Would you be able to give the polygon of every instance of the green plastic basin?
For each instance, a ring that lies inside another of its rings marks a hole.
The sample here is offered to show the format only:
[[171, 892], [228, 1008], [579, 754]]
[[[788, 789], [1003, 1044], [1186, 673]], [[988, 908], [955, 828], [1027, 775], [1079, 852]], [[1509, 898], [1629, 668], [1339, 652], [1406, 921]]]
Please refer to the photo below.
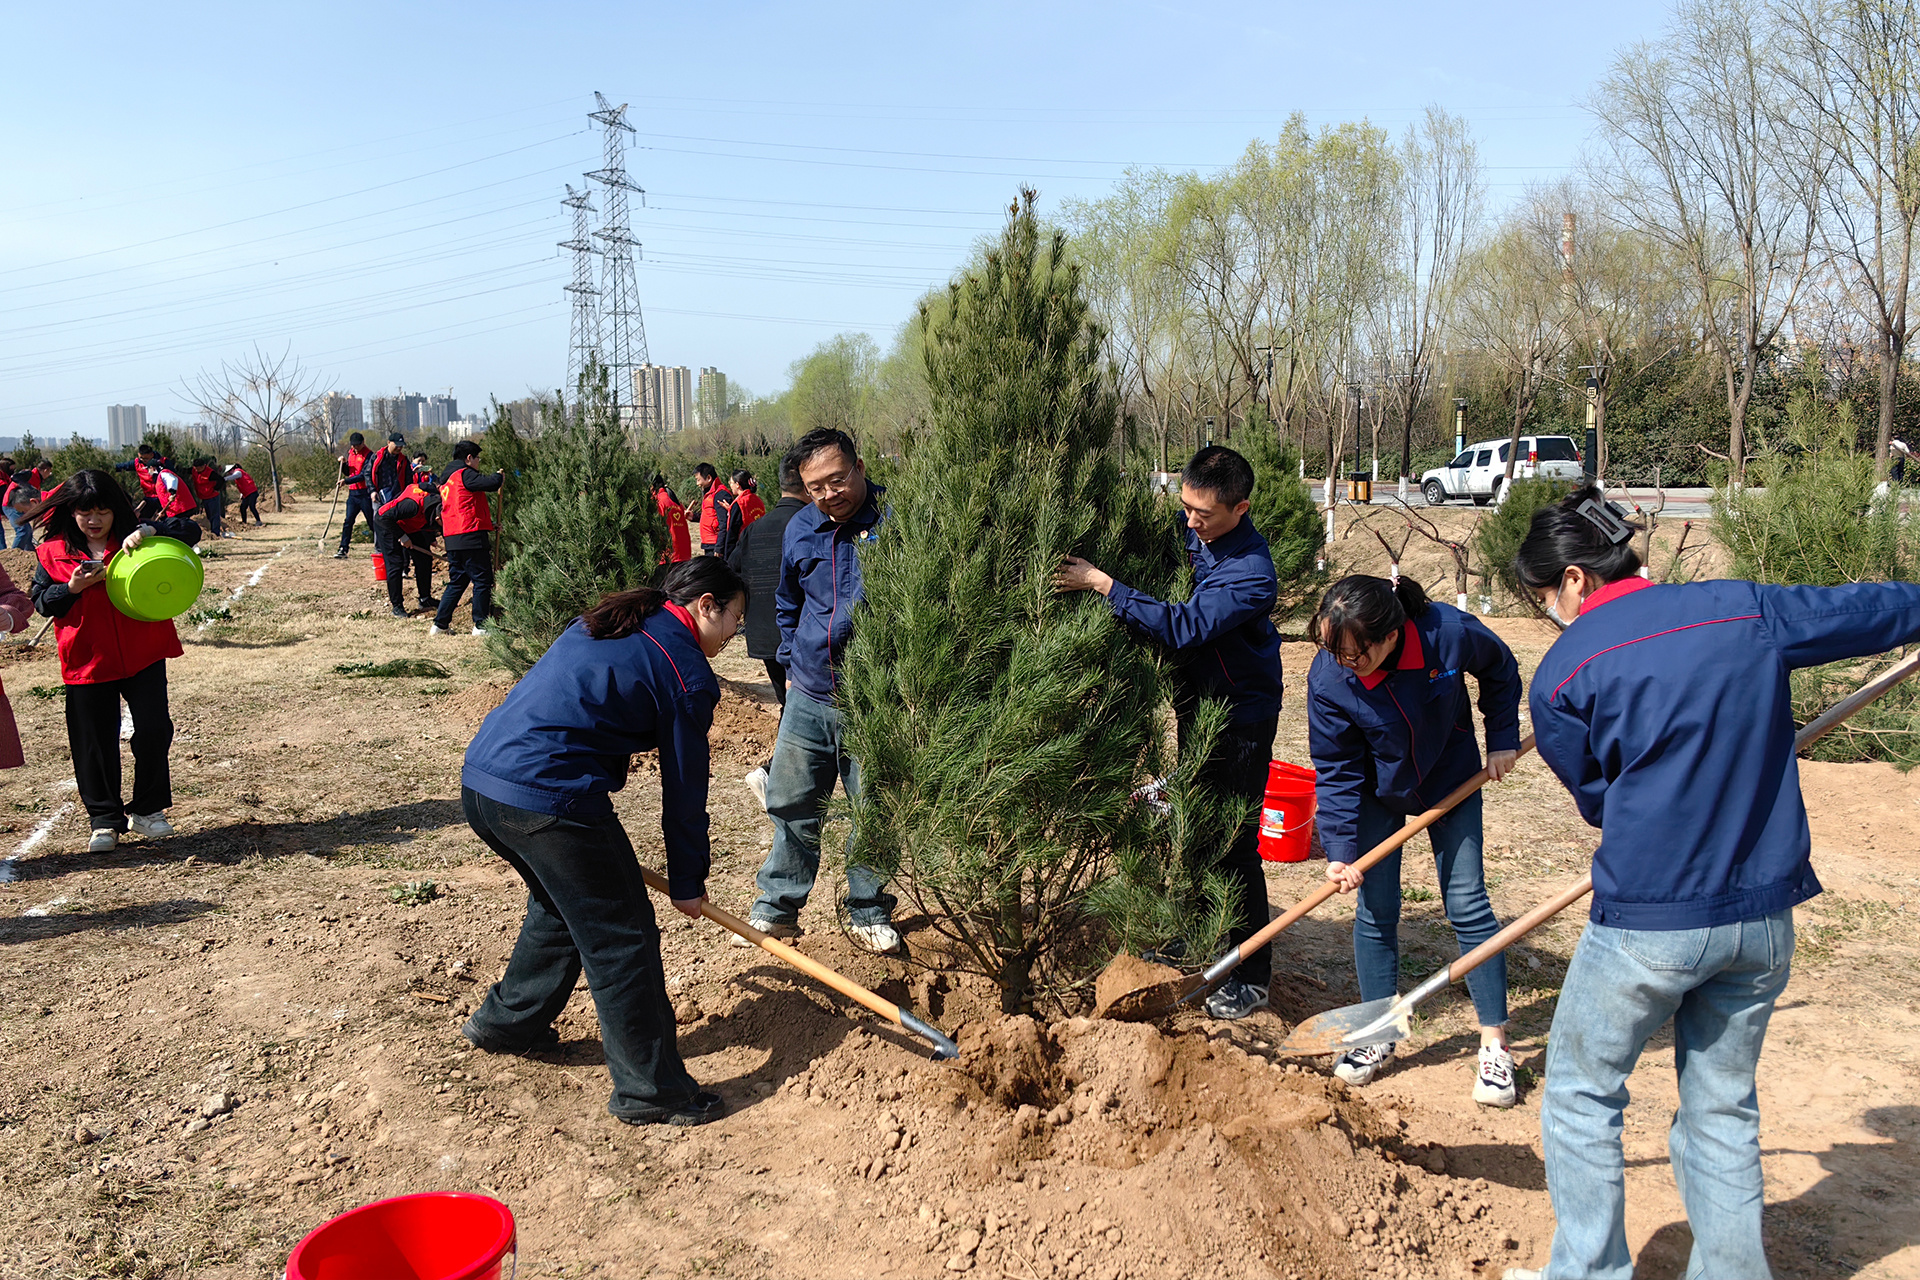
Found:
[[184, 542], [156, 535], [144, 540], [136, 550], [116, 552], [108, 563], [105, 587], [114, 606], [127, 616], [142, 621], [159, 622], [175, 618], [193, 606], [204, 584], [204, 568], [199, 556]]

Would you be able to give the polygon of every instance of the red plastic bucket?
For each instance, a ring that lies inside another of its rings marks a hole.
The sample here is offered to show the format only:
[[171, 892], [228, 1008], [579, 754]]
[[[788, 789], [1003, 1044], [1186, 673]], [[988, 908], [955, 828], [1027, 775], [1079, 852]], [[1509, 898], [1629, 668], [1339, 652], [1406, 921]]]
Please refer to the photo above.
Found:
[[373, 551], [371, 556], [375, 580], [383, 583], [386, 579], [386, 569], [384, 557], [379, 551]]
[[1316, 812], [1315, 771], [1274, 759], [1270, 764], [1268, 783], [1260, 820], [1258, 846], [1263, 861], [1298, 862], [1308, 859], [1312, 825]]
[[514, 1218], [506, 1205], [485, 1195], [459, 1192], [430, 1192], [382, 1200], [350, 1210], [313, 1230], [290, 1253], [283, 1280], [502, 1280], [513, 1275], [516, 1234]]

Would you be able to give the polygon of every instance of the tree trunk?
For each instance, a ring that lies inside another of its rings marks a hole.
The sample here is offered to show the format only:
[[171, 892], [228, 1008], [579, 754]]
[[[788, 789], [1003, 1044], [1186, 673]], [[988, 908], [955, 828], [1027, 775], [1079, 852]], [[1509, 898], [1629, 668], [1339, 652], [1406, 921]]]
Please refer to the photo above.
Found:
[[281, 477], [277, 464], [277, 444], [272, 441], [268, 441], [266, 446], [269, 457], [269, 463], [274, 489], [275, 509], [278, 514], [284, 511], [284, 504]]
[[1901, 360], [1904, 335], [1889, 325], [1883, 331], [1880, 347], [1879, 411], [1875, 453], [1875, 480], [1883, 480], [1887, 477], [1890, 458], [1889, 454], [1898, 376]]

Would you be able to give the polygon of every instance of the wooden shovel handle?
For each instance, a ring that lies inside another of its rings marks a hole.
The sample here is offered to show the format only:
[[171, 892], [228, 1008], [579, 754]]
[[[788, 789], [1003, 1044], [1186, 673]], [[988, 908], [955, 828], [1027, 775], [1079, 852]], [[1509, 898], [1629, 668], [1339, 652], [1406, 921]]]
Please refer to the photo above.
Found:
[[[1437, 804], [1411, 820], [1352, 864], [1363, 873], [1403, 846], [1415, 835], [1426, 829], [1491, 780], [1488, 770], [1483, 767]], [[1328, 879], [1305, 898], [1244, 941], [1237, 949], [1239, 955], [1244, 956], [1268, 944], [1282, 932], [1338, 892], [1338, 884]], [[1535, 748], [1535, 737], [1530, 733], [1518, 747], [1518, 756], [1523, 757]]]

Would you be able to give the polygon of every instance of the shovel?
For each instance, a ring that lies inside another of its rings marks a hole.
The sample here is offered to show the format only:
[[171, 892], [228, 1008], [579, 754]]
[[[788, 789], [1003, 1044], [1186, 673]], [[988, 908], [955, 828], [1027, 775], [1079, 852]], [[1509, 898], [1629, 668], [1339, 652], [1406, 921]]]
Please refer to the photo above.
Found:
[[[772, 938], [709, 902], [702, 907], [702, 916], [756, 945], [790, 966], [813, 977], [932, 1044], [936, 1061], [958, 1057], [958, 1047], [952, 1039], [908, 1010], [881, 997], [805, 955], [782, 941]], [[648, 887], [671, 898], [667, 879], [642, 866], [642, 875]]]
[[[1430, 977], [1405, 995], [1356, 1004], [1315, 1016], [1298, 1025], [1276, 1052], [1301, 1056], [1322, 1056], [1370, 1045], [1398, 1042], [1410, 1035], [1410, 1018], [1414, 1009], [1432, 995], [1467, 974], [1591, 892], [1594, 882], [1590, 872], [1575, 884], [1508, 925], [1491, 938]], [[1795, 736], [1796, 754], [1920, 669], [1920, 652], [1899, 663], [1804, 726]]]
[[[1132, 990], [1114, 998], [1100, 1011], [1099, 1016], [1119, 1020], [1146, 1020], [1160, 1017], [1219, 986], [1247, 956], [1270, 944], [1275, 937], [1338, 892], [1338, 885], [1329, 879], [1295, 906], [1228, 951], [1200, 973]], [[1414, 818], [1351, 865], [1364, 873], [1484, 786], [1490, 777], [1484, 767], [1454, 790], [1437, 805]], [[1534, 749], [1534, 736], [1528, 735], [1519, 746], [1517, 759]]]

